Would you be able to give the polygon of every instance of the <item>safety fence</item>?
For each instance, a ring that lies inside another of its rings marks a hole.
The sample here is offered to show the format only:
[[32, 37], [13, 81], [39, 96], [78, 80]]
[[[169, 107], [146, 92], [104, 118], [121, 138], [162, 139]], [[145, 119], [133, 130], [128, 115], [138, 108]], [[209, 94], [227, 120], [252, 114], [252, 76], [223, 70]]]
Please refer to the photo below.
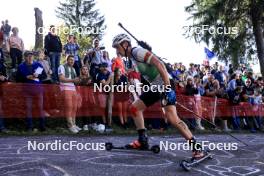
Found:
[[[30, 116], [35, 117], [41, 117], [43, 112], [48, 113], [50, 118], [65, 117], [65, 102], [66, 102], [64, 94], [62, 93], [60, 85], [38, 85], [15, 83], [4, 83], [0, 85], [0, 93], [1, 107], [0, 105], [1, 116], [7, 118], [22, 118]], [[234, 116], [260, 116], [264, 115], [264, 110], [263, 105], [254, 105], [244, 102], [236, 106], [229, 103], [229, 101], [225, 99], [221, 99], [197, 96], [185, 96], [181, 91], [177, 91], [177, 111], [180, 117], [185, 118], [193, 118], [199, 116], [209, 119], [216, 118], [226, 118]], [[77, 98], [77, 117], [90, 116], [100, 116], [107, 112], [107, 94], [93, 91], [93, 87], [83, 86], [77, 86], [76, 88], [78, 93]], [[117, 117], [118, 113], [118, 104], [123, 103], [127, 105], [127, 111], [130, 116], [129, 107], [132, 102], [132, 96], [127, 92], [125, 93], [114, 93], [113, 108], [112, 114]], [[145, 110], [144, 114], [145, 118], [159, 118], [164, 116], [159, 101]]]

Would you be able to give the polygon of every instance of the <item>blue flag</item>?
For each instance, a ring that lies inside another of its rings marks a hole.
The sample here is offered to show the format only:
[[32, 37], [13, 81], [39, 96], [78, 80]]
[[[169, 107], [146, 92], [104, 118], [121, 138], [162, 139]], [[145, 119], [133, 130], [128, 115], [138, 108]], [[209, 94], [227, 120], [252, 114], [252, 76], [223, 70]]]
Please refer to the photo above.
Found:
[[205, 46], [204, 51], [206, 55], [206, 57], [209, 61], [210, 60], [214, 57], [215, 57], [215, 53], [211, 51], [207, 48]]

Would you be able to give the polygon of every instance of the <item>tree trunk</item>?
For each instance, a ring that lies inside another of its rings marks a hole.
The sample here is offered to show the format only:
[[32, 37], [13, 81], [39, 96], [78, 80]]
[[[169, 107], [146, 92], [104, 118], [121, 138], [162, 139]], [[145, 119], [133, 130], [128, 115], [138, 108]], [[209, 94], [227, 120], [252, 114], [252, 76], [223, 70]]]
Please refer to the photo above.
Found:
[[264, 37], [262, 29], [262, 18], [263, 10], [261, 5], [262, 1], [261, 3], [257, 3], [256, 0], [252, 0], [251, 3], [251, 16], [253, 27], [253, 31], [255, 38], [257, 48], [257, 52], [260, 65], [260, 68], [262, 76], [264, 76]]
[[[35, 24], [36, 28], [35, 37], [35, 50], [40, 49], [44, 48], [43, 47], [43, 34], [41, 33], [45, 32], [43, 30], [43, 25], [42, 12], [39, 8], [34, 8], [35, 12]], [[42, 29], [42, 30], [38, 30], [41, 29]]]

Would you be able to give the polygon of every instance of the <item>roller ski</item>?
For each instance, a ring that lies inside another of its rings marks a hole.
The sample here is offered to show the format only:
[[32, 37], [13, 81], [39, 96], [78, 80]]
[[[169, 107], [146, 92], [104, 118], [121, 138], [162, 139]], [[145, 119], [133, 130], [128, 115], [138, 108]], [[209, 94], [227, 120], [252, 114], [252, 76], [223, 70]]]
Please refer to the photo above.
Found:
[[182, 160], [180, 164], [180, 168], [181, 167], [186, 171], [190, 171], [192, 167], [194, 167], [200, 163], [206, 160], [207, 159], [212, 159], [213, 157], [209, 150], [206, 150], [204, 151], [199, 152], [197, 150], [196, 153], [194, 153], [192, 158], [189, 160]]
[[136, 140], [133, 142], [124, 146], [119, 147], [115, 146], [111, 143], [106, 143], [105, 146], [107, 151], [111, 151], [112, 149], [123, 150], [131, 150], [146, 151], [150, 151], [156, 154], [160, 152], [160, 148], [159, 145], [154, 145], [150, 147], [148, 143], [148, 141], [147, 137], [143, 136], [142, 136], [137, 140]]

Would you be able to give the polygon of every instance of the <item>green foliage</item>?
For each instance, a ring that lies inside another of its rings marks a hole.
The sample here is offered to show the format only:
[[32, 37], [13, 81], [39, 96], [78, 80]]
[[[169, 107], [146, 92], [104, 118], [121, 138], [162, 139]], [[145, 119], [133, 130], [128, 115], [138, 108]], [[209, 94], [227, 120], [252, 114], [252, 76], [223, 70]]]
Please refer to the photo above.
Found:
[[[95, 9], [94, 8], [96, 4], [95, 0], [64, 0], [59, 3], [60, 4], [57, 8], [56, 13], [58, 18], [63, 19], [66, 25], [66, 26], [77, 25], [75, 26], [80, 27], [83, 29], [87, 27], [91, 28], [93, 32], [91, 32], [88, 36], [93, 38], [97, 37], [100, 39], [102, 38], [103, 32], [104, 31], [106, 27], [104, 24], [105, 21], [104, 16], [100, 16], [99, 10]], [[84, 34], [80, 34], [81, 37]], [[99, 29], [101, 30], [96, 30]]]
[[[220, 60], [228, 61], [232, 60], [233, 64], [238, 65], [239, 62], [244, 62], [256, 58], [257, 49], [256, 44], [252, 22], [258, 19], [252, 18], [251, 12], [256, 9], [252, 6], [252, 2], [254, 1], [264, 9], [264, 5], [263, 1], [259, 0], [193, 0], [191, 5], [185, 8], [186, 12], [190, 13], [192, 15], [189, 19], [193, 20], [193, 27], [199, 27], [203, 25], [208, 25], [213, 28], [223, 27], [229, 29], [236, 27], [237, 28], [237, 32], [233, 34], [210, 34], [209, 31], [204, 31], [204, 33], [199, 33], [191, 32], [185, 36], [189, 38], [194, 38], [196, 42], [205, 42], [207, 45], [212, 44], [214, 53], [216, 52]], [[264, 23], [264, 12], [263, 14], [263, 25]]]

